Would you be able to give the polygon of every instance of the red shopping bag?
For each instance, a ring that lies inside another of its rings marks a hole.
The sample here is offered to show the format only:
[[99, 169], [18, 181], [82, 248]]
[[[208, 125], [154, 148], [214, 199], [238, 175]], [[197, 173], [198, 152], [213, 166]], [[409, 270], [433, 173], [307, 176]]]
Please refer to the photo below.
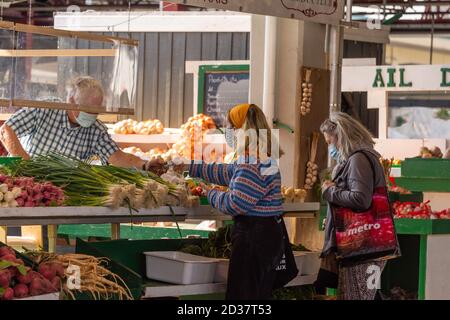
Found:
[[[361, 212], [357, 212], [349, 208], [338, 207], [330, 204], [334, 221], [337, 249], [336, 256], [342, 265], [347, 265], [377, 260], [386, 260], [395, 258], [400, 256], [400, 250], [395, 228], [392, 210], [386, 186], [374, 189], [371, 206], [368, 210]], [[375, 171], [371, 159], [363, 152], [362, 152], [368, 159], [375, 176]]]

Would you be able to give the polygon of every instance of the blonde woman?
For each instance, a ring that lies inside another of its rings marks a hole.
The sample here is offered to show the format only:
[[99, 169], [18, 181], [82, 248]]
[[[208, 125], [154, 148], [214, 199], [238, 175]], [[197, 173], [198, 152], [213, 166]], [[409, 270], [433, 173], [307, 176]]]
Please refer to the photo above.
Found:
[[[361, 123], [344, 113], [338, 112], [330, 115], [329, 119], [325, 120], [320, 129], [329, 147], [329, 154], [337, 163], [332, 174], [333, 181], [324, 181], [322, 188], [323, 198], [329, 203], [334, 205], [363, 211], [368, 209], [371, 205], [373, 190], [377, 187], [384, 187], [386, 183], [383, 169], [379, 161], [381, 156], [374, 149], [375, 143], [370, 133]], [[376, 261], [349, 267], [341, 267], [337, 264], [334, 253], [336, 245], [335, 232], [330, 207], [329, 207], [325, 224], [325, 242], [322, 254], [322, 267], [318, 282], [334, 278], [338, 288], [338, 298], [344, 300], [373, 300], [377, 292], [370, 283], [368, 268], [373, 265], [383, 270], [385, 263]]]
[[[237, 157], [233, 164], [191, 164], [189, 170], [190, 176], [201, 178], [213, 184], [229, 186], [229, 191], [225, 192], [215, 189], [208, 190], [207, 196], [211, 206], [233, 217], [234, 223], [232, 234], [232, 246], [226, 298], [230, 300], [251, 300], [270, 299], [272, 292], [277, 282], [277, 268], [285, 251], [286, 233], [282, 215], [281, 179], [279, 171], [273, 158], [278, 152], [278, 144], [271, 139], [271, 130], [261, 109], [255, 105], [245, 104], [232, 108], [229, 113], [226, 134], [227, 143], [236, 151]], [[296, 268], [293, 273], [297, 274]]]

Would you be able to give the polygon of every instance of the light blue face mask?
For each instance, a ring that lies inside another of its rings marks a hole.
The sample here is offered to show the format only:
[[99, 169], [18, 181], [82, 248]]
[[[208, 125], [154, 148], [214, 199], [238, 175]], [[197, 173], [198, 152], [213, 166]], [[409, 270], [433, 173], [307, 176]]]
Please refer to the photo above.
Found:
[[328, 150], [330, 157], [335, 160], [338, 161], [340, 157], [340, 153], [339, 151], [334, 144], [330, 144], [332, 145], [329, 145]]
[[235, 136], [234, 129], [230, 128], [226, 128], [225, 131], [225, 137], [227, 145], [232, 148], [235, 148]]
[[91, 126], [95, 123], [97, 119], [97, 115], [91, 114], [84, 112], [80, 112], [76, 120], [79, 125], [86, 128]]

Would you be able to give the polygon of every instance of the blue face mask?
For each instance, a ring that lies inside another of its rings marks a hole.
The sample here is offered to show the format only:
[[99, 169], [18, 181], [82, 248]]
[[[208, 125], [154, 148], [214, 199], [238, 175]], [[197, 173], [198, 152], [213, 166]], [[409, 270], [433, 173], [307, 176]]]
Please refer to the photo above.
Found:
[[338, 150], [334, 144], [330, 144], [332, 145], [329, 145], [328, 150], [330, 157], [335, 160], [339, 160], [340, 156], [340, 154]]
[[80, 112], [76, 120], [79, 125], [86, 128], [91, 126], [95, 123], [97, 119], [97, 115], [90, 114], [85, 112]]
[[228, 129], [225, 129], [225, 137], [227, 145], [232, 148], [235, 148], [235, 138], [234, 129], [230, 128], [226, 128]]

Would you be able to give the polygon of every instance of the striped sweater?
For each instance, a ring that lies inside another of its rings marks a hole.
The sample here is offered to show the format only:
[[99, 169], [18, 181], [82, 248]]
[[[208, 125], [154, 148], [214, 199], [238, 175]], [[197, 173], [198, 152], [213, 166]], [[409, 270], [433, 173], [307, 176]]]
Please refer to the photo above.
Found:
[[190, 176], [200, 178], [211, 183], [224, 186], [229, 186], [229, 191], [225, 192], [215, 189], [210, 190], [207, 195], [209, 203], [215, 208], [224, 213], [233, 216], [243, 215], [264, 217], [273, 216], [278, 216], [282, 214], [281, 178], [278, 168], [276, 173], [268, 175], [263, 170], [270, 167], [270, 162], [254, 164], [236, 162], [233, 164], [192, 164], [190, 168]]

